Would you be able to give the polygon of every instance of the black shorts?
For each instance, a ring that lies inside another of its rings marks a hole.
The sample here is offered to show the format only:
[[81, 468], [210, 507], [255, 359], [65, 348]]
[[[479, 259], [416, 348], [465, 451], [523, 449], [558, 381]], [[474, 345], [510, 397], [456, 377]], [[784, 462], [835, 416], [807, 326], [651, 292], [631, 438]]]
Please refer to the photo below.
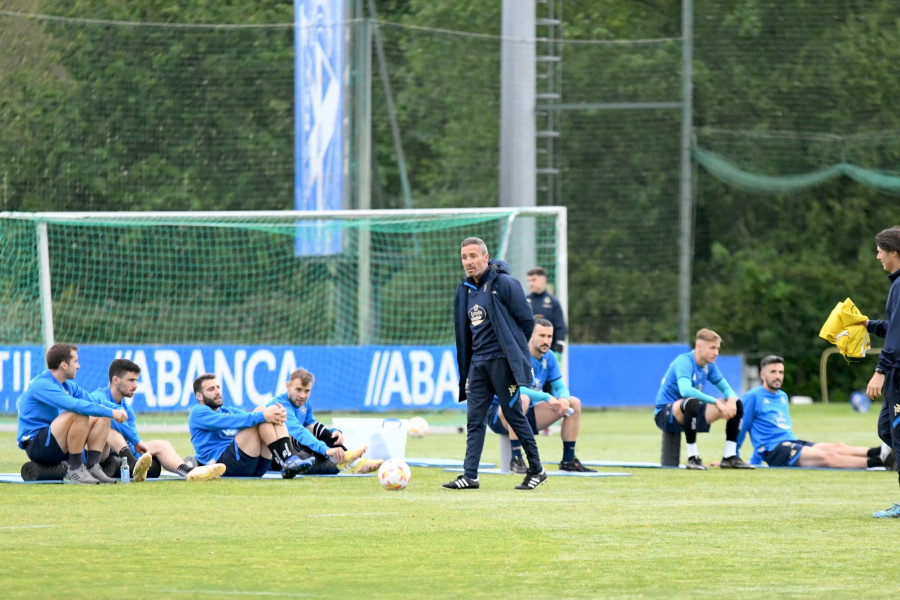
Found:
[[[675, 419], [672, 411], [673, 403], [669, 403], [662, 408], [655, 416], [655, 421], [658, 428], [667, 433], [682, 433], [684, 430], [682, 425]], [[705, 411], [706, 403], [700, 402], [700, 408], [697, 419], [697, 432], [709, 432], [711, 426], [706, 422]], [[682, 400], [677, 401], [682, 403]]]
[[63, 452], [59, 446], [56, 439], [51, 433], [49, 425], [45, 428], [40, 430], [40, 432], [26, 444], [25, 449], [27, 455], [30, 460], [43, 464], [54, 465], [69, 459], [67, 453]]
[[771, 451], [762, 451], [758, 453], [764, 461], [770, 466], [775, 467], [790, 467], [797, 466], [802, 448], [815, 445], [814, 443], [801, 440], [790, 440], [782, 442]]
[[[499, 416], [501, 411], [499, 405], [495, 404], [490, 407], [487, 417], [487, 423], [489, 428], [496, 433], [500, 435], [508, 435], [508, 429], [504, 425]], [[535, 413], [529, 405], [529, 409], [525, 415], [533, 434], [538, 434]]]
[[260, 456], [256, 457], [251, 457], [241, 452], [237, 445], [237, 441], [235, 439], [226, 449], [219, 458], [217, 462], [224, 464], [226, 466], [226, 470], [222, 477], [261, 477], [268, 470], [271, 459], [266, 459]]

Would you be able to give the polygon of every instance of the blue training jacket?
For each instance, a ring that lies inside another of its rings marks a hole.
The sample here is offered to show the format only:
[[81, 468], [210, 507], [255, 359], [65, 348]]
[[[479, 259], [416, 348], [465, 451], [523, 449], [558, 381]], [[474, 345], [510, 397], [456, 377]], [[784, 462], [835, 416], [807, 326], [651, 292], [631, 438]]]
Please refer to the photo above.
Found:
[[886, 320], [869, 320], [867, 329], [870, 333], [886, 339], [877, 364], [884, 371], [900, 367], [900, 357], [898, 353], [900, 349], [900, 269], [889, 276], [891, 283], [885, 308]]

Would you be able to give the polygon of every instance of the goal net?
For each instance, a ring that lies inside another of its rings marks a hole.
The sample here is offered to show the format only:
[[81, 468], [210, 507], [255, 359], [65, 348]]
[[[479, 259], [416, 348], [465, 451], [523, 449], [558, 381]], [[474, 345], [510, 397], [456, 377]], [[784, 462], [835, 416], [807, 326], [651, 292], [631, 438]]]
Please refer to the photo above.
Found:
[[192, 397], [191, 381], [203, 371], [219, 374], [227, 401], [251, 409], [281, 392], [290, 370], [303, 365], [317, 376], [313, 397], [321, 410], [379, 410], [455, 406], [456, 375], [452, 313], [454, 289], [464, 274], [459, 259], [459, 243], [469, 235], [484, 238], [492, 257], [506, 260], [524, 285], [527, 268], [542, 265], [561, 300], [566, 301], [566, 224], [564, 207], [406, 211], [119, 213], [0, 213], [0, 263], [6, 276], [0, 280], [0, 298], [7, 312], [0, 326], [0, 345], [34, 347], [29, 376], [34, 376], [43, 366], [42, 348], [61, 341], [79, 345], [81, 368], [75, 382], [90, 390], [106, 385], [109, 359], [126, 356], [143, 367], [135, 409], [186, 410]]

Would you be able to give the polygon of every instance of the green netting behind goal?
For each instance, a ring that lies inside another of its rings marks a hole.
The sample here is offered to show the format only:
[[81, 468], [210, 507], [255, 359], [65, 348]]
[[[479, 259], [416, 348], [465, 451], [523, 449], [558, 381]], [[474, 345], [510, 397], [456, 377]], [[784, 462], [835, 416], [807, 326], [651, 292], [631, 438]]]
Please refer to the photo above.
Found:
[[[0, 264], [6, 276], [0, 280], [0, 298], [6, 313], [0, 328], [0, 344], [46, 344], [44, 316], [51, 309], [54, 340], [83, 344], [406, 345], [453, 345], [452, 293], [463, 275], [458, 246], [468, 235], [484, 238], [493, 257], [507, 259], [524, 282], [524, 271], [538, 263], [547, 269], [551, 283], [559, 278], [560, 225], [564, 226], [564, 209], [546, 208], [520, 211], [499, 209], [447, 211], [382, 211], [329, 213], [311, 220], [309, 213], [279, 212], [239, 213], [0, 213]], [[312, 229], [325, 230], [336, 245], [327, 253], [299, 255], [297, 241]], [[43, 300], [50, 299], [49, 307], [42, 300], [40, 245], [44, 245], [48, 258]]]

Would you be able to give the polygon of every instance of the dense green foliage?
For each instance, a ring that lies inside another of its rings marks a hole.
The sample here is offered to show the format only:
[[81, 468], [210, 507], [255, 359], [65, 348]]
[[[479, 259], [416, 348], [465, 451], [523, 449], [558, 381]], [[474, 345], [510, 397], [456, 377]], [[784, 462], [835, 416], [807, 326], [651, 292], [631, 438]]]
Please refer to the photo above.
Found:
[[[291, 28], [174, 28], [87, 24], [4, 16], [0, 26], [0, 210], [290, 209], [293, 201], [293, 49]], [[841, 161], [898, 174], [900, 7], [892, 0], [832, 0], [786, 3], [775, 0], [695, 1], [694, 119], [698, 145], [722, 153], [746, 171], [771, 175], [803, 173]], [[764, 196], [729, 188], [701, 170], [696, 173], [692, 327], [709, 326], [723, 334], [725, 353], [743, 353], [752, 361], [771, 351], [788, 357], [788, 390], [818, 396], [819, 325], [836, 302], [850, 295], [869, 316], [881, 316], [887, 284], [874, 257], [873, 233], [900, 221], [897, 199], [844, 180], [797, 194]], [[571, 110], [562, 115], [563, 202], [569, 209], [570, 340], [577, 343], [674, 341], [677, 336], [678, 158], [679, 111]], [[383, 0], [375, 3], [416, 208], [496, 205], [499, 125], [500, 1]], [[679, 101], [681, 3], [677, 1], [564, 0], [563, 102]], [[68, 17], [173, 24], [290, 24], [293, 2], [235, 0], [227, 2], [7, 0], [0, 8]], [[402, 207], [404, 203], [378, 63], [373, 59], [374, 204], [378, 207]], [[868, 368], [838, 373], [836, 398], [865, 384]], [[665, 40], [616, 46], [598, 40]], [[444, 30], [472, 32], [464, 37]]]

